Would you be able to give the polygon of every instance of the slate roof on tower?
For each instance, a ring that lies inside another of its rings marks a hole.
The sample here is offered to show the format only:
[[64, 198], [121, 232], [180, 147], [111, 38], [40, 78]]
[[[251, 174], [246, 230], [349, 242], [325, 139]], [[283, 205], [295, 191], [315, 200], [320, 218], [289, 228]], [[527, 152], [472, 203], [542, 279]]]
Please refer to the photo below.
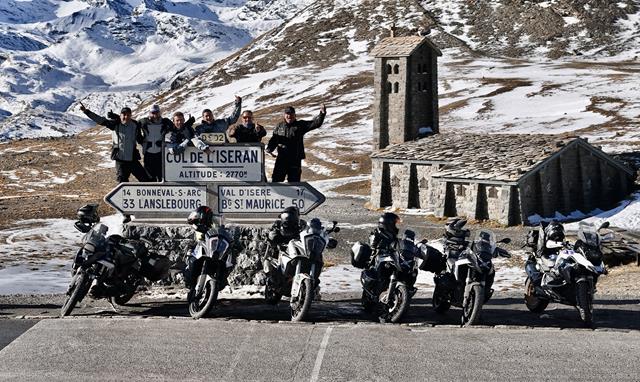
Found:
[[404, 57], [409, 56], [423, 44], [427, 44], [436, 52], [438, 56], [442, 56], [442, 52], [427, 37], [419, 36], [403, 36], [401, 37], [388, 37], [381, 40], [374, 48], [371, 52], [371, 56], [378, 57]]

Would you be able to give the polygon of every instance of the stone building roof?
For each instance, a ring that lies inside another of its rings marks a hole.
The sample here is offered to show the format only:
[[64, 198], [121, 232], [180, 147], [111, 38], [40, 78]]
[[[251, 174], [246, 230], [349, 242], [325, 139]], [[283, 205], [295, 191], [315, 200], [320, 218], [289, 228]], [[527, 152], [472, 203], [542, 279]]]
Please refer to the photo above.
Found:
[[515, 182], [549, 158], [571, 144], [582, 144], [632, 175], [632, 171], [589, 144], [585, 140], [575, 137], [555, 135], [503, 134], [489, 134], [455, 133], [447, 132], [400, 144], [389, 146], [372, 154], [372, 159], [387, 159], [405, 162], [419, 162], [442, 163], [443, 167], [433, 177], [476, 180], [483, 180], [491, 182]]
[[374, 48], [371, 53], [371, 56], [378, 57], [404, 57], [409, 56], [419, 47], [424, 43], [428, 44], [431, 48], [437, 52], [438, 56], [442, 55], [441, 51], [426, 37], [420, 36], [403, 36], [401, 37], [388, 37], [381, 40]]

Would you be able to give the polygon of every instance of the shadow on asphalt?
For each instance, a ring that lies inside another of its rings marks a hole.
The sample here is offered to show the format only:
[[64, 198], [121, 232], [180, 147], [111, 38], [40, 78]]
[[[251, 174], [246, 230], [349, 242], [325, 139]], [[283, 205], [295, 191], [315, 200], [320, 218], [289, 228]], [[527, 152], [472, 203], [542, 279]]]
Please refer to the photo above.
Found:
[[[540, 314], [531, 313], [525, 307], [521, 298], [496, 298], [489, 301], [482, 309], [479, 325], [496, 326], [521, 326], [539, 328], [584, 328], [574, 307], [555, 304], [550, 304], [546, 311]], [[226, 319], [239, 319], [276, 322], [290, 320], [289, 304], [284, 300], [277, 305], [267, 305], [261, 297], [248, 299], [221, 299], [218, 305], [207, 318]], [[73, 316], [132, 317], [190, 317], [185, 301], [151, 301], [131, 304], [114, 311], [109, 307], [97, 312], [74, 311]], [[345, 299], [339, 300], [313, 302], [308, 321], [318, 323], [336, 322], [343, 323], [376, 322], [374, 318], [365, 313], [361, 307], [359, 299]], [[640, 309], [631, 310], [622, 308], [621, 305], [632, 305], [636, 301], [597, 300], [594, 312], [595, 327], [603, 329], [640, 330]], [[459, 308], [453, 307], [444, 314], [437, 314], [432, 307], [430, 298], [415, 298], [412, 302], [402, 322], [410, 324], [433, 325], [459, 325], [461, 312]]]

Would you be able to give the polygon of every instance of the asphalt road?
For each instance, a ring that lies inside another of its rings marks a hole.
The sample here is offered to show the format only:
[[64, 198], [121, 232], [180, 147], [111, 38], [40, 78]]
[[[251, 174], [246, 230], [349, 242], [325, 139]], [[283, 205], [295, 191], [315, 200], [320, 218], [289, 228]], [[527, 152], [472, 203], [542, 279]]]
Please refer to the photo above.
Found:
[[369, 324], [312, 324], [270, 323], [240, 320], [212, 320], [129, 318], [118, 319], [72, 318], [39, 321], [34, 327], [0, 351], [0, 379], [15, 381], [45, 381], [68, 380], [98, 381], [109, 380], [215, 380], [236, 381], [259, 380], [278, 381], [413, 380], [599, 380], [638, 380], [639, 371], [637, 355], [640, 351], [640, 332], [542, 329], [475, 328], [470, 329]]

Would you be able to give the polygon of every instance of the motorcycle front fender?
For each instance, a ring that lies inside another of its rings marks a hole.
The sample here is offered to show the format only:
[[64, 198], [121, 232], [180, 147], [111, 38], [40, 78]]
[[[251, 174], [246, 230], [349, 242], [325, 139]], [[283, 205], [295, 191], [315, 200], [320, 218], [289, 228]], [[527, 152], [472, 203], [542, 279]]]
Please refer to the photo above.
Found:
[[313, 282], [313, 278], [309, 275], [304, 273], [299, 273], [294, 276], [292, 283], [291, 294], [291, 299], [296, 299], [299, 293], [302, 282], [304, 279], [308, 279], [312, 282]]

